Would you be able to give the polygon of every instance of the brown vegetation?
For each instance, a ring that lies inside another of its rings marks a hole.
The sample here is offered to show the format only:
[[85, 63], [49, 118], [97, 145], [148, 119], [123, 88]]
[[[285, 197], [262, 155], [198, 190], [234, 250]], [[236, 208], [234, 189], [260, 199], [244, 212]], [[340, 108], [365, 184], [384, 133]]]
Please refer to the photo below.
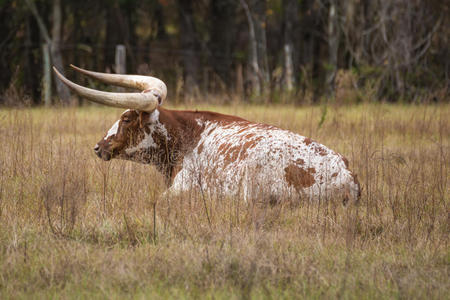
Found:
[[108, 108], [0, 110], [0, 298], [15, 298], [21, 296], [78, 298], [136, 296], [181, 298], [185, 297], [246, 298], [250, 297], [403, 298], [448, 298], [450, 283], [448, 158], [450, 109], [448, 105], [432, 106], [397, 106], [381, 104], [330, 108], [324, 121], [320, 108], [242, 106], [201, 107], [279, 126], [311, 137], [348, 157], [351, 169], [357, 173], [362, 187], [361, 204], [344, 206], [338, 202], [265, 205], [226, 197], [212, 197], [206, 192], [176, 198], [158, 197], [164, 189], [164, 180], [153, 167], [117, 160], [105, 163], [96, 157], [91, 148], [118, 117], [119, 111]]

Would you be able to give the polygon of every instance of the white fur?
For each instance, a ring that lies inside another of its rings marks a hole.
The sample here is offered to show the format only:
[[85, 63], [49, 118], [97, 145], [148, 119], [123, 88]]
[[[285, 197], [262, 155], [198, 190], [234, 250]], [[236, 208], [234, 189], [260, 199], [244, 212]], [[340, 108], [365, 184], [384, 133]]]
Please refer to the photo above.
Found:
[[[170, 191], [177, 193], [188, 190], [195, 186], [211, 192], [233, 195], [242, 195], [246, 199], [253, 196], [261, 196], [261, 194], [278, 197], [285, 195], [297, 195], [298, 191], [286, 181], [286, 167], [293, 164], [298, 160], [304, 160], [303, 169], [314, 168], [316, 173], [313, 173], [315, 183], [311, 186], [303, 189], [302, 195], [312, 200], [326, 199], [335, 194], [348, 192], [353, 199], [357, 197], [358, 187], [353, 181], [352, 174], [346, 167], [341, 155], [315, 142], [305, 143], [305, 137], [294, 133], [271, 126], [251, 123], [244, 121], [223, 125], [217, 122], [204, 121], [198, 118], [197, 123], [205, 128], [196, 148], [184, 158], [181, 171], [176, 175]], [[227, 153], [222, 153], [224, 148], [220, 146], [225, 143], [229, 147], [237, 147], [239, 154], [233, 162], [226, 162]], [[244, 151], [244, 144], [251, 141], [255, 143], [249, 148]], [[321, 150], [323, 155], [317, 153]]]
[[[353, 176], [347, 168], [341, 155], [320, 144], [295, 133], [272, 126], [242, 121], [226, 124], [204, 120], [199, 118], [196, 123], [204, 129], [196, 146], [191, 152], [185, 155], [181, 164], [181, 169], [175, 177], [169, 193], [177, 193], [195, 188], [199, 188], [209, 193], [241, 196], [245, 199], [264, 196], [274, 197], [299, 196], [313, 200], [329, 199], [329, 197], [346, 195], [356, 200], [360, 188], [354, 181]], [[159, 120], [159, 111], [155, 110], [150, 116], [144, 138], [137, 145], [124, 150], [128, 155], [132, 155], [140, 151], [158, 147], [151, 135], [156, 131], [170, 140], [167, 130]], [[293, 165], [306, 171], [313, 168], [315, 172], [309, 172], [315, 182], [310, 186], [299, 191], [286, 180], [286, 168]], [[108, 132], [105, 139], [117, 133], [119, 121], [117, 121]], [[231, 148], [235, 151], [223, 151]]]
[[120, 120], [118, 120], [118, 122], [117, 120], [109, 130], [107, 133], [108, 134], [104, 137], [104, 141], [105, 140], [114, 135], [117, 134], [118, 129]]

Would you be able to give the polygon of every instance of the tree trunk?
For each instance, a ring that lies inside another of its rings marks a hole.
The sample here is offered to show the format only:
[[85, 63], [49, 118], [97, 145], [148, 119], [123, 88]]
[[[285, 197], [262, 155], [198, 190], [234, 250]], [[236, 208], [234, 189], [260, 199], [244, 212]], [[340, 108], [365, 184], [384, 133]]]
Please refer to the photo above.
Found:
[[232, 85], [230, 72], [232, 69], [232, 57], [234, 41], [236, 35], [235, 28], [236, 3], [235, 0], [212, 0], [211, 5], [211, 36], [210, 48], [211, 50], [211, 59], [214, 70], [220, 77], [228, 88]]
[[[347, 57], [346, 64], [348, 68], [352, 68], [354, 62], [359, 62], [361, 59], [361, 54], [362, 52], [359, 46], [361, 42], [362, 38], [362, 33], [363, 29], [360, 24], [356, 23], [356, 0], [345, 0], [343, 3], [343, 10], [344, 20], [341, 25], [342, 30], [341, 34], [345, 40], [345, 44]], [[359, 28], [356, 27], [359, 26]]]
[[249, 47], [250, 49], [248, 57], [249, 57], [249, 64], [250, 68], [249, 69], [248, 76], [252, 85], [252, 94], [258, 96], [260, 95], [261, 91], [261, 84], [259, 75], [260, 71], [258, 57], [257, 41], [253, 19], [252, 15], [248, 6], [245, 0], [240, 0], [246, 14], [247, 19], [249, 27]]
[[269, 95], [270, 87], [270, 80], [268, 67], [266, 33], [265, 29], [266, 25], [266, 13], [267, 5], [266, 0], [252, 0], [250, 7], [245, 0], [240, 0], [246, 14], [249, 25], [249, 35], [250, 53], [249, 57], [251, 69], [249, 73], [252, 86], [253, 94], [257, 96], [263, 96], [259, 99], [265, 99], [266, 101]]
[[115, 58], [115, 48], [117, 44], [124, 44], [124, 39], [121, 32], [120, 24], [116, 15], [116, 10], [115, 5], [118, 4], [114, 4], [106, 7], [106, 26], [105, 41], [104, 56], [103, 54], [105, 71], [112, 72], [114, 68]]
[[338, 58], [339, 34], [339, 30], [337, 4], [337, 0], [330, 0], [329, 14], [328, 21], [328, 51], [329, 57], [328, 61], [326, 82], [327, 86], [328, 94], [334, 96], [335, 83], [335, 79], [337, 70]]
[[[60, 41], [62, 22], [62, 12], [60, 0], [54, 0], [53, 5], [53, 21], [52, 36], [51, 38], [46, 27], [41, 17], [38, 12], [34, 2], [30, 0], [26, 0], [26, 4], [30, 9], [36, 20], [38, 24], [39, 29], [43, 38], [48, 45], [50, 45], [50, 51], [53, 65], [64, 75], [64, 67], [62, 57], [60, 50]], [[55, 73], [55, 82], [57, 90], [58, 95], [62, 102], [62, 103], [66, 105], [70, 103], [70, 93], [68, 88], [57, 78]]]
[[236, 85], [235, 90], [237, 95], [240, 97], [243, 95], [244, 91], [244, 87], [243, 70], [242, 65], [243, 64], [239, 63], [238, 64], [236, 67]]
[[157, 28], [157, 32], [156, 39], [159, 40], [166, 40], [167, 38], [167, 34], [165, 26], [166, 22], [164, 15], [162, 6], [160, 2], [156, 0], [155, 6], [156, 4], [154, 17], [156, 20]]
[[296, 25], [296, 21], [298, 10], [297, 0], [283, 0], [284, 32], [284, 48], [283, 46], [284, 54], [284, 90], [288, 92], [292, 91], [295, 83], [293, 55], [295, 51], [293, 41], [294, 29]]
[[28, 15], [25, 20], [26, 24], [26, 36], [24, 46], [24, 81], [25, 89], [30, 96], [34, 104], [38, 104], [39, 102], [38, 87], [36, 83], [36, 74], [38, 73], [35, 66], [34, 59], [33, 60], [34, 55], [32, 50], [33, 48], [33, 39], [35, 35], [34, 32], [35, 27], [30, 24], [32, 20]]
[[261, 84], [261, 91], [262, 99], [267, 100], [270, 92], [270, 80], [268, 64], [267, 53], [266, 28], [266, 22], [267, 0], [253, 0], [253, 18], [255, 26], [255, 30], [257, 46], [258, 63], [260, 67], [259, 70], [259, 76]]
[[[64, 75], [64, 66], [61, 52], [60, 47], [61, 34], [62, 22], [62, 15], [61, 0], [53, 0], [53, 17], [52, 34], [51, 53], [53, 65]], [[70, 93], [68, 87], [57, 78], [55, 73], [55, 81], [58, 95], [64, 105], [70, 104]]]
[[179, 15], [180, 21], [180, 36], [182, 52], [182, 57], [184, 69], [184, 88], [185, 96], [194, 97], [199, 95], [199, 74], [200, 64], [198, 46], [193, 14], [192, 0], [178, 0]]
[[302, 18], [300, 24], [301, 34], [299, 39], [297, 39], [297, 44], [301, 39], [301, 43], [296, 45], [301, 51], [301, 56], [299, 60], [299, 63], [304, 71], [302, 81], [304, 91], [308, 90], [313, 92], [311, 101], [316, 102], [323, 93], [323, 60], [322, 56], [323, 48], [326, 47], [322, 33], [319, 29], [322, 28], [321, 20], [322, 16], [321, 9], [321, 5], [318, 0], [303, 0], [300, 5]]
[[119, 2], [116, 0], [107, 8], [106, 19], [106, 37], [104, 53], [105, 59], [105, 67], [110, 70], [114, 70], [116, 45], [121, 44], [125, 45], [127, 51], [128, 65], [128, 70], [134, 70], [137, 64], [137, 59], [134, 54], [132, 43], [137, 40], [134, 36], [135, 23], [132, 16], [133, 12], [127, 7], [126, 2]]

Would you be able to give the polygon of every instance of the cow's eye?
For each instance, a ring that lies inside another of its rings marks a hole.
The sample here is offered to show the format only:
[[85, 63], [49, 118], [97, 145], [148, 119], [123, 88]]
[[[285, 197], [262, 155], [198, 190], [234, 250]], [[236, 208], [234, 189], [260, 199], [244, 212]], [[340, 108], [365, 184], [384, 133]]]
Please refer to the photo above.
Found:
[[125, 123], [129, 123], [130, 121], [130, 119], [123, 119], [122, 122]]

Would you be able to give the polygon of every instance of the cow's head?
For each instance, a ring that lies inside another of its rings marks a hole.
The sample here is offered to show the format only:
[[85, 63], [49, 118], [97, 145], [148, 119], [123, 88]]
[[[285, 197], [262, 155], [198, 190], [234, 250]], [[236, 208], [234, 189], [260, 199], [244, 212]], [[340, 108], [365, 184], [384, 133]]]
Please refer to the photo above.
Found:
[[143, 155], [150, 155], [153, 146], [156, 146], [155, 140], [155, 131], [162, 132], [165, 130], [159, 122], [158, 117], [159, 113], [157, 109], [162, 103], [166, 97], [167, 93], [166, 85], [160, 80], [156, 78], [147, 76], [131, 75], [109, 74], [87, 71], [71, 65], [76, 70], [91, 77], [110, 84], [124, 87], [141, 89], [141, 93], [112, 93], [99, 91], [83, 87], [72, 82], [67, 79], [54, 68], [57, 75], [67, 86], [81, 96], [92, 101], [110, 106], [128, 108], [114, 124], [102, 140], [99, 141], [94, 148], [95, 153], [104, 160], [109, 160], [113, 158], [119, 158], [135, 160], [141, 160]]
[[104, 138], [97, 143], [94, 148], [95, 153], [101, 158], [106, 161], [115, 158], [119, 158], [140, 161], [148, 161], [152, 153], [159, 150], [161, 144], [166, 145], [169, 139], [165, 128], [158, 120], [159, 113], [158, 109], [150, 113], [136, 110], [126, 110], [108, 131]]
[[127, 150], [137, 146], [144, 137], [144, 130], [140, 121], [140, 115], [144, 114], [134, 110], [126, 110], [121, 116], [108, 131], [104, 138], [97, 143], [94, 148], [95, 153], [102, 159], [107, 161], [116, 157], [125, 157], [127, 154]]

